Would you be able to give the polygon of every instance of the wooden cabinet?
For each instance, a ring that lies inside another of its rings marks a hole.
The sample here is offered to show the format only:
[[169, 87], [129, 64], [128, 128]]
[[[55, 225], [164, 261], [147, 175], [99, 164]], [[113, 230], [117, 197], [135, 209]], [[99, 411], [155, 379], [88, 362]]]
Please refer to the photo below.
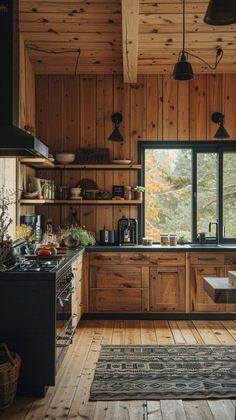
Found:
[[149, 308], [149, 267], [132, 267], [120, 265], [105, 265], [100, 267], [90, 267], [89, 272], [89, 311], [96, 312], [137, 312], [147, 311]]
[[185, 312], [185, 253], [175, 252], [125, 252], [99, 252], [89, 254], [89, 283], [88, 287], [89, 303], [89, 311], [94, 312], [145, 312], [149, 311], [162, 312], [172, 311]]
[[225, 270], [224, 266], [213, 266], [209, 265], [207, 266], [199, 265], [195, 267], [191, 267], [191, 312], [222, 312], [226, 311], [225, 304], [215, 304], [205, 291], [204, 288], [204, 277], [225, 277]]
[[175, 267], [165, 266], [163, 267], [150, 267], [150, 311], [161, 312], [185, 312], [186, 291], [185, 282], [185, 267]]
[[236, 268], [232, 265], [236, 262], [236, 253], [215, 253], [211, 252], [205, 253], [192, 253], [190, 257], [191, 265], [191, 312], [236, 312], [236, 305], [220, 304], [216, 304], [207, 294], [204, 289], [204, 277], [227, 277], [228, 270]]
[[74, 288], [74, 292], [72, 295], [72, 317], [73, 315], [72, 322], [73, 326], [77, 326], [78, 323], [82, 315], [83, 311], [83, 289], [82, 291], [83, 283], [83, 278], [82, 274], [83, 264], [83, 255], [80, 255], [72, 264], [72, 270], [74, 277], [73, 276], [72, 287]]

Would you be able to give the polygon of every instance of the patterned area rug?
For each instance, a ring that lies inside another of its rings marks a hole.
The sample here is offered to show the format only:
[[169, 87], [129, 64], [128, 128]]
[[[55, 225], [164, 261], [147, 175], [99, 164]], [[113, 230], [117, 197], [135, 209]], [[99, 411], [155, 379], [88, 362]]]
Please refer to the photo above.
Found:
[[227, 398], [236, 397], [236, 346], [212, 345], [158, 345], [154, 346], [150, 345], [107, 345], [102, 347], [97, 364], [93, 381], [90, 392], [90, 400], [98, 400], [167, 399]]

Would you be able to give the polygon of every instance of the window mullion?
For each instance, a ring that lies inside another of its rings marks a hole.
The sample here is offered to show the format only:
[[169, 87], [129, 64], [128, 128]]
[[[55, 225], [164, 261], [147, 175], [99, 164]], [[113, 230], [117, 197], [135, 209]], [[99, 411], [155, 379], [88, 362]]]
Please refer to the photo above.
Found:
[[218, 158], [218, 162], [217, 181], [217, 211], [219, 227], [219, 241], [222, 242], [223, 237], [222, 232], [223, 234], [223, 151], [219, 149]]
[[197, 154], [196, 150], [192, 150], [192, 240], [193, 242], [197, 242]]

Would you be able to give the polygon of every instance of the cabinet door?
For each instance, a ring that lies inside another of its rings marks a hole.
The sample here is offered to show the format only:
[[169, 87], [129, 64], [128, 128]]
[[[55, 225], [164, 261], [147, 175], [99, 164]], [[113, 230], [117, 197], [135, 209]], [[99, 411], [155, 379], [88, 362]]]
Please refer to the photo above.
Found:
[[210, 266], [197, 266], [191, 268], [191, 311], [196, 312], [223, 312], [227, 309], [225, 304], [215, 304], [208, 294], [204, 291], [204, 277], [225, 277], [225, 267], [216, 267]]
[[[236, 271], [236, 256], [234, 252], [234, 255], [228, 256], [228, 262], [231, 261], [233, 265], [226, 266], [225, 269], [224, 277], [228, 277], [228, 271]], [[228, 313], [232, 312], [236, 312], [236, 304], [226, 304], [226, 312]]]
[[149, 307], [149, 267], [131, 267], [119, 265], [112, 266], [90, 267], [89, 272], [89, 310], [97, 312], [118, 312], [147, 311]]
[[185, 269], [182, 267], [150, 267], [150, 311], [161, 312], [185, 312]]
[[82, 278], [82, 256], [81, 256], [73, 262], [72, 267], [72, 271], [74, 275], [72, 284], [74, 289], [74, 293], [72, 295], [72, 312], [73, 318], [72, 322], [73, 326], [77, 326], [78, 323], [81, 317], [83, 312], [82, 293], [82, 287], [83, 283]]

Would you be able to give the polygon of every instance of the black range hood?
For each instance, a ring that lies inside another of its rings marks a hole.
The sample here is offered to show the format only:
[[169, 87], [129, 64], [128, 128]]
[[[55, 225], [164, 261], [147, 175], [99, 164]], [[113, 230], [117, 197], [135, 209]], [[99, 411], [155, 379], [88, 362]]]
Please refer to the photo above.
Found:
[[48, 147], [40, 140], [33, 135], [18, 127], [19, 123], [19, 33], [19, 0], [0, 0], [0, 90], [0, 156], [11, 157], [30, 157], [34, 156], [41, 157], [48, 157]]

